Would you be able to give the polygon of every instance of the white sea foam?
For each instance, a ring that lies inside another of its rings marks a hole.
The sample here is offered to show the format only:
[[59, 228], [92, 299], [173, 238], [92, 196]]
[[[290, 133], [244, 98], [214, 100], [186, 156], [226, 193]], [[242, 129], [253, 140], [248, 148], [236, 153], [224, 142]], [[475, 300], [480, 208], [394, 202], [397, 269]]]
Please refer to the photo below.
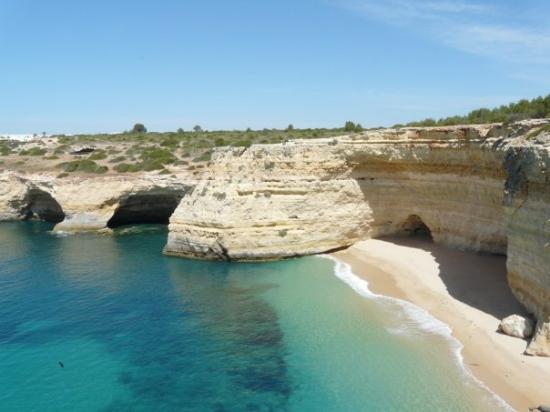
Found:
[[57, 237], [67, 237], [73, 234], [75, 233], [73, 232], [63, 231], [57, 230], [59, 231], [52, 231], [54, 230], [47, 232], [50, 234]]
[[[449, 341], [456, 361], [463, 373], [488, 392], [502, 406], [503, 410], [510, 411], [515, 411], [505, 400], [493, 392], [466, 367], [462, 354], [463, 344], [452, 335], [452, 330], [450, 326], [436, 318], [426, 310], [407, 301], [383, 295], [376, 294], [369, 289], [367, 281], [353, 273], [352, 266], [330, 255], [318, 255], [318, 257], [328, 259], [334, 262], [334, 272], [337, 277], [349, 286], [356, 292], [362, 296], [369, 299], [374, 299], [391, 303], [399, 307], [408, 320], [412, 322], [411, 326], [424, 332], [440, 335]], [[411, 334], [408, 321], [403, 327], [386, 329], [391, 333], [402, 335]]]

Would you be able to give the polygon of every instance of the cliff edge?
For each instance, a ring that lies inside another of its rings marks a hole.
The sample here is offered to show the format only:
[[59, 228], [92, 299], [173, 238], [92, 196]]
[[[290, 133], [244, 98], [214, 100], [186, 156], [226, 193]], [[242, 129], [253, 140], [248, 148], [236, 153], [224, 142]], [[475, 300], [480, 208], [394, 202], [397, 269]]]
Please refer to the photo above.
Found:
[[170, 255], [194, 258], [249, 261], [275, 259], [319, 253], [346, 247], [366, 238], [422, 232], [432, 237], [434, 242], [461, 249], [507, 255], [508, 282], [515, 295], [538, 319], [536, 334], [527, 350], [529, 354], [550, 356], [550, 132], [547, 120], [534, 120], [505, 125], [499, 124], [426, 128], [385, 129], [332, 138], [293, 140], [285, 143], [216, 149], [206, 166], [197, 171], [175, 170], [169, 175], [138, 173], [113, 176], [85, 175], [60, 179], [42, 174], [28, 175], [7, 170], [0, 174], [0, 221], [36, 217], [57, 223], [55, 231], [103, 230], [125, 224], [147, 222], [169, 223], [169, 233], [164, 252]]

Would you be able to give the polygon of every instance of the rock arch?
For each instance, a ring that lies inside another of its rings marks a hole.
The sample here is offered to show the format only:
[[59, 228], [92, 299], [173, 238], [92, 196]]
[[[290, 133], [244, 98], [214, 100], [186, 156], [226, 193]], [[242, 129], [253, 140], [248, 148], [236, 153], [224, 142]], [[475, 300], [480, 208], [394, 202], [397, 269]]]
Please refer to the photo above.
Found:
[[119, 203], [112, 216], [107, 223], [108, 228], [114, 228], [125, 225], [154, 223], [157, 224], [168, 224], [171, 216], [183, 197], [185, 192], [182, 190], [169, 190], [165, 188], [163, 189], [155, 189], [147, 191], [140, 191], [129, 195], [123, 198]]
[[21, 212], [22, 217], [26, 220], [35, 218], [49, 222], [58, 223], [64, 220], [65, 214], [61, 206], [51, 194], [43, 190], [36, 188], [31, 188], [27, 193], [25, 199], [25, 205]]

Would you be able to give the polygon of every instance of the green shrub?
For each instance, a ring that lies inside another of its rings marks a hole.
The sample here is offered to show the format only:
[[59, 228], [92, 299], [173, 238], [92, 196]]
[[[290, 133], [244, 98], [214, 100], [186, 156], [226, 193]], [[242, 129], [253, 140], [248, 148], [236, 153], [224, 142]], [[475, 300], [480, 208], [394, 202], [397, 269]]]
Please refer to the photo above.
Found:
[[141, 165], [137, 164], [120, 163], [115, 166], [114, 165], [114, 170], [119, 173], [134, 173], [142, 170]]
[[193, 161], [198, 162], [206, 161], [210, 161], [212, 157], [212, 151], [205, 151], [199, 156], [193, 159]]
[[47, 153], [47, 150], [42, 148], [34, 147], [32, 148], [27, 150], [23, 150], [19, 152], [20, 155], [33, 156], [42, 156]]
[[107, 155], [105, 151], [101, 150], [96, 150], [87, 158], [90, 160], [102, 160], [107, 158]]
[[354, 132], [356, 128], [356, 127], [355, 123], [351, 121], [347, 121], [345, 124], [344, 129], [345, 132]]
[[117, 163], [125, 161], [127, 159], [126, 156], [119, 156], [109, 160], [109, 163]]
[[132, 133], [146, 133], [147, 131], [146, 127], [141, 123], [137, 123], [133, 125]]
[[286, 237], [288, 232], [288, 230], [284, 229], [283, 230], [279, 230], [278, 234], [279, 234], [280, 237]]
[[160, 145], [164, 147], [169, 147], [173, 149], [177, 147], [179, 145], [180, 141], [175, 135], [170, 135], [170, 136], [166, 138], [161, 141]]
[[455, 116], [444, 118], [438, 120], [430, 119], [409, 123], [405, 126], [415, 127], [468, 124], [499, 123], [511, 123], [518, 120], [543, 118], [547, 117], [550, 112], [550, 95], [543, 97], [538, 97], [531, 100], [523, 99], [506, 105], [502, 105], [494, 109], [482, 108], [474, 110], [464, 116]]
[[239, 140], [234, 143], [233, 146], [238, 147], [249, 147], [252, 145], [252, 141], [248, 139], [244, 140]]
[[88, 173], [94, 173], [99, 174], [106, 173], [109, 169], [105, 166], [101, 166], [91, 160], [87, 159], [78, 160], [67, 162], [62, 163], [57, 166], [61, 168], [65, 171], [63, 172], [71, 173], [75, 172]]
[[10, 154], [12, 152], [10, 148], [6, 143], [2, 142], [0, 142], [0, 155], [2, 156], [6, 156]]
[[141, 153], [140, 157], [143, 162], [157, 162], [161, 164], [170, 164], [176, 162], [176, 157], [169, 150], [152, 147], [148, 148], [145, 148]]
[[54, 154], [61, 154], [65, 153], [68, 148], [68, 146], [66, 145], [60, 145], [62, 146], [58, 146], [54, 151]]

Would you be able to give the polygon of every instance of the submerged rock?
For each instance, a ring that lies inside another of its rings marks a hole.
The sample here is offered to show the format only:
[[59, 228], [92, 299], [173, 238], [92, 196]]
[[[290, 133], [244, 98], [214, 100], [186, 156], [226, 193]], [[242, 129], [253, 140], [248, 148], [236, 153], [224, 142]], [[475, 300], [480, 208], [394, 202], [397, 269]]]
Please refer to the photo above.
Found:
[[528, 338], [532, 336], [534, 331], [534, 323], [531, 319], [518, 315], [512, 315], [507, 317], [502, 320], [499, 326], [499, 331], [507, 335], [524, 339]]

